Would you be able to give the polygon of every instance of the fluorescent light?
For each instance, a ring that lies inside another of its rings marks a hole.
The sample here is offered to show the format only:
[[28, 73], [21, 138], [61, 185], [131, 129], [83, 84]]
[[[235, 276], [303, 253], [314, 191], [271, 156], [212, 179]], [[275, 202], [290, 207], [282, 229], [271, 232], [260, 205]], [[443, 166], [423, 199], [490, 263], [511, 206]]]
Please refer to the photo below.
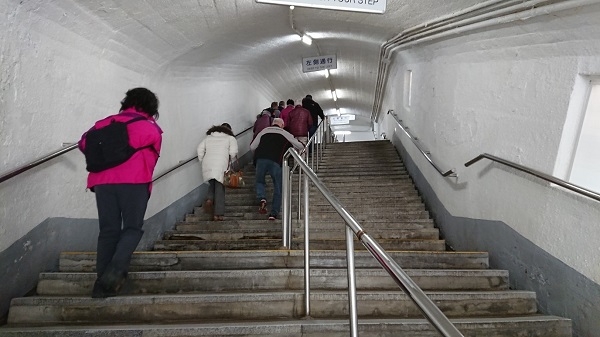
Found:
[[292, 6], [290, 6], [290, 9], [293, 10], [295, 8], [292, 4]]
[[303, 42], [308, 45], [311, 45], [312, 43], [312, 38], [311, 38], [307, 35], [306, 34], [302, 36], [302, 42]]
[[332, 97], [334, 101], [337, 101], [337, 95], [335, 90], [332, 90], [331, 93]]

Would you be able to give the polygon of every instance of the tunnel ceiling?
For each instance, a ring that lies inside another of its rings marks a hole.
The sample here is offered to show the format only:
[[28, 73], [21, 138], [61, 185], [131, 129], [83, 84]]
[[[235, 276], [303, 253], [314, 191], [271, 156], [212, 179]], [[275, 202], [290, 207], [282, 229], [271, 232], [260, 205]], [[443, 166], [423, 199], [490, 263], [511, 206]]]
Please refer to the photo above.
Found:
[[[291, 98], [297, 100], [309, 93], [331, 114], [337, 106], [344, 113], [358, 114], [355, 128], [367, 131], [372, 110], [381, 48], [384, 43], [404, 30], [480, 3], [476, 0], [445, 1], [433, 0], [388, 0], [385, 14], [375, 14], [296, 7], [291, 11], [289, 6], [257, 3], [253, 0], [179, 0], [175, 1], [153, 0], [72, 0], [73, 7], [107, 27], [106, 33], [114, 45], [133, 48], [153, 62], [170, 71], [170, 76], [233, 79], [248, 75], [268, 78], [268, 83], [261, 83], [264, 87], [280, 94], [275, 100]], [[302, 57], [336, 54], [338, 66], [328, 80], [322, 72], [302, 73]], [[306, 33], [313, 37], [313, 44], [309, 46], [299, 41], [298, 33]], [[335, 103], [331, 96], [330, 89], [335, 89], [339, 98]], [[80, 27], [81, 34], [85, 34], [85, 27]], [[99, 32], [88, 32], [91, 36]]]

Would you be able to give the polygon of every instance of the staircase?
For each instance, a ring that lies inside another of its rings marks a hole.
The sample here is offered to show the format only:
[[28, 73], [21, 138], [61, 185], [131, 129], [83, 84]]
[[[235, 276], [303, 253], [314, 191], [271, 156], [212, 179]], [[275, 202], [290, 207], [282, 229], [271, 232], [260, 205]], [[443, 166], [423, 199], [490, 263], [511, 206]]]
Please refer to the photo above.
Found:
[[[310, 194], [311, 299], [311, 318], [304, 318], [303, 263], [303, 221], [294, 220], [293, 250], [281, 250], [281, 221], [267, 221], [265, 215], [258, 215], [253, 192], [253, 168], [248, 168], [245, 188], [227, 191], [225, 222], [211, 222], [199, 207], [155, 244], [154, 251], [137, 252], [134, 256], [128, 282], [120, 296], [106, 299], [91, 299], [90, 295], [94, 279], [95, 254], [91, 252], [66, 252], [60, 255], [60, 272], [40, 274], [36, 296], [12, 299], [7, 326], [0, 328], [0, 336], [299, 336], [323, 337], [349, 336], [344, 221], [315, 189]], [[317, 174], [361, 224], [430, 297], [465, 336], [523, 336], [558, 337], [572, 336], [570, 320], [537, 313], [535, 292], [509, 289], [508, 271], [489, 269], [487, 252], [454, 252], [447, 249], [392, 144], [386, 141], [328, 144]], [[359, 336], [440, 336], [424, 318], [416, 307], [360, 244], [355, 255]], [[291, 202], [295, 219], [298, 200]]]

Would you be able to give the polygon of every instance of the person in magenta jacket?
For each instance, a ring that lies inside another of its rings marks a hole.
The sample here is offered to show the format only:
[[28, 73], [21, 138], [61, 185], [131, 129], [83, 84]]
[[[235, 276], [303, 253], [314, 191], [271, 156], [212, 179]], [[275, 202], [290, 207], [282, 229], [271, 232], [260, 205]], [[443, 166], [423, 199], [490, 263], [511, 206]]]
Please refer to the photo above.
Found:
[[[126, 96], [121, 102], [120, 112], [97, 121], [92, 129], [104, 127], [114, 120], [124, 122], [141, 116], [147, 118], [127, 125], [130, 145], [135, 148], [146, 147], [134, 153], [125, 163], [96, 173], [89, 172], [86, 186], [95, 193], [100, 231], [98, 236], [96, 270], [97, 276], [92, 293], [92, 297], [101, 298], [116, 296], [126, 279], [132, 255], [143, 235], [142, 226], [152, 186], [152, 175], [161, 151], [162, 131], [156, 122], [159, 116], [158, 110], [159, 102], [155, 94], [145, 88], [135, 88], [127, 91]], [[81, 152], [85, 151], [87, 132], [82, 135], [79, 145]]]

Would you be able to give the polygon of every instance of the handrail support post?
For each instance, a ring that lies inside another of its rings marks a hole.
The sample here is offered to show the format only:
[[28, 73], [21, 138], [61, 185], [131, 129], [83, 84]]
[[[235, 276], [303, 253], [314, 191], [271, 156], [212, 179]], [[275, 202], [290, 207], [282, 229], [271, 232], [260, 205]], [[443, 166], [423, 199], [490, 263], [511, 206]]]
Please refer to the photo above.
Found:
[[309, 180], [307, 176], [304, 179], [304, 260], [305, 268], [304, 272], [305, 290], [305, 316], [308, 317], [310, 316], [310, 259], [309, 240], [310, 242], [309, 233]]
[[355, 268], [354, 253], [354, 233], [351, 227], [346, 225], [346, 237], [347, 259], [347, 267], [348, 289], [349, 312], [350, 316], [349, 318], [350, 330], [350, 337], [358, 337], [357, 303], [356, 282]]
[[[282, 188], [282, 199], [283, 208], [282, 225], [283, 247], [290, 249], [290, 243], [288, 240], [288, 230], [291, 228], [290, 223], [290, 206], [291, 192], [290, 194], [291, 185], [288, 183], [283, 183]], [[282, 182], [289, 182], [291, 174], [287, 160], [288, 159], [284, 159], [282, 165]]]

